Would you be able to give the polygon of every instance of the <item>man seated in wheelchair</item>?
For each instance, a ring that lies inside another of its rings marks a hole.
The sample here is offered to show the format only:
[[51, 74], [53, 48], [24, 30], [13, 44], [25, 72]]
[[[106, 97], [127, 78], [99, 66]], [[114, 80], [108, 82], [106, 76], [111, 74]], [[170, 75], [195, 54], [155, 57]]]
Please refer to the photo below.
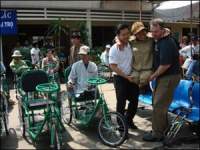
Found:
[[87, 79], [91, 78], [92, 77], [96, 77], [98, 72], [97, 67], [95, 63], [90, 61], [90, 58], [88, 54], [90, 50], [91, 49], [87, 46], [81, 46], [78, 54], [80, 55], [81, 60], [80, 60], [72, 65], [72, 68], [68, 78], [67, 89], [68, 87], [68, 94], [69, 98], [76, 97], [78, 100], [78, 98], [87, 99], [92, 99], [92, 96], [94, 100], [95, 92], [95, 87], [87, 83]]
[[59, 82], [58, 74], [59, 68], [59, 60], [55, 58], [53, 54], [54, 50], [54, 48], [49, 48], [48, 50], [45, 58], [43, 58], [42, 63], [42, 68], [46, 73], [47, 71], [47, 73], [51, 79], [57, 82]]
[[14, 73], [18, 76], [20, 75], [29, 68], [25, 61], [23, 59], [22, 61], [22, 56], [19, 50], [15, 50], [12, 56], [13, 59], [12, 60], [10, 64], [10, 67], [13, 73]]

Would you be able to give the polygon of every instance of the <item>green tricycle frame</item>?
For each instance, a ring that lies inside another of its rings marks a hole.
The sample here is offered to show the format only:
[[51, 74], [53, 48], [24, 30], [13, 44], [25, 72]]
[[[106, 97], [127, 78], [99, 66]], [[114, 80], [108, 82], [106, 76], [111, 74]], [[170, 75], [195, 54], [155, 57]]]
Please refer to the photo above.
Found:
[[98, 132], [100, 140], [105, 144], [112, 147], [115, 147], [120, 145], [126, 140], [128, 132], [128, 129], [125, 118], [119, 113], [115, 112], [110, 112], [106, 102], [102, 91], [101, 90], [101, 85], [106, 83], [108, 81], [102, 78], [96, 77], [95, 78], [91, 78], [87, 80], [88, 83], [94, 86], [95, 86], [95, 95], [94, 99], [90, 99], [88, 100], [87, 98], [80, 101], [75, 97], [69, 98], [67, 91], [62, 97], [61, 111], [63, 120], [66, 124], [70, 125], [73, 119], [77, 122], [75, 123], [85, 127], [89, 127], [92, 123], [92, 122], [97, 120], [99, 121], [98, 128]]
[[[28, 71], [22, 74], [21, 80], [20, 83], [20, 90], [19, 110], [20, 124], [23, 136], [27, 139], [31, 139], [31, 142], [36, 142], [38, 138], [38, 136], [43, 132], [41, 131], [46, 130], [50, 131], [50, 147], [54, 149], [61, 149], [62, 145], [62, 137], [61, 133], [63, 133], [64, 129], [65, 129], [61, 121], [60, 108], [59, 101], [57, 101], [58, 96], [55, 97], [55, 94], [57, 94], [59, 90], [59, 85], [56, 83], [48, 82], [48, 76], [44, 71], [40, 70], [31, 70], [33, 71]], [[30, 86], [26, 84], [29, 79], [30, 81], [30, 78], [34, 80], [31, 87]], [[35, 116], [40, 116], [44, 118], [40, 121], [36, 121]], [[40, 111], [37, 114], [36, 111]]]

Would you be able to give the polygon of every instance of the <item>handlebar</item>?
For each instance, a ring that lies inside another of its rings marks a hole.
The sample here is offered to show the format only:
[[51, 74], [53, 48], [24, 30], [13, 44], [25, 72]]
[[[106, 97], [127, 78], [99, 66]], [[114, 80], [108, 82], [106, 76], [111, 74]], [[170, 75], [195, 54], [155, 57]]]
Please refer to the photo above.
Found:
[[95, 78], [91, 78], [87, 80], [88, 83], [93, 85], [97, 85], [104, 84], [108, 81], [106, 79], [97, 77], [93, 77]]
[[42, 83], [44, 84], [40, 84], [36, 86], [36, 90], [39, 92], [51, 93], [54, 92], [58, 91], [59, 88], [57, 84], [49, 83]]

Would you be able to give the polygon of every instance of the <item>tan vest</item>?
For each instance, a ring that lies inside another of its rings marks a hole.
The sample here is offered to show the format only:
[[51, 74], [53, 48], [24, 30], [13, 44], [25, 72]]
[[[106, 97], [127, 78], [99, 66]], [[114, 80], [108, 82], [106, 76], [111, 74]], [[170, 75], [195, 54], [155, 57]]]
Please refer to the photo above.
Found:
[[137, 41], [135, 40], [131, 41], [131, 44], [133, 48], [133, 71], [131, 75], [133, 78], [133, 82], [139, 85], [140, 87], [145, 85], [148, 84], [148, 79], [152, 73], [153, 57], [153, 39], [148, 38], [144, 41]]
[[82, 45], [82, 44], [78, 47], [72, 46], [70, 49], [70, 55], [69, 60], [69, 64], [72, 64], [80, 60], [79, 56], [78, 55], [79, 50]]

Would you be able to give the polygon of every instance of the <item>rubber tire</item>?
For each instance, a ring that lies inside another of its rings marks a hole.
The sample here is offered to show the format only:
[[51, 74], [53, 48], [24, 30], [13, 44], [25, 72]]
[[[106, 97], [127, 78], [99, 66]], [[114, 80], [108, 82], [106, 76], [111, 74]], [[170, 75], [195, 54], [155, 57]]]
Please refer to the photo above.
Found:
[[125, 119], [120, 113], [116, 112], [111, 112], [108, 114], [115, 114], [120, 118], [122, 119], [125, 127], [125, 135], [121, 140], [121, 141], [116, 144], [117, 143], [113, 144], [110, 144], [104, 141], [102, 137], [100, 135], [100, 130], [101, 124], [104, 118], [104, 117], [101, 118], [98, 125], [98, 133], [99, 137], [103, 144], [104, 142], [104, 144], [109, 146], [112, 147], [116, 147], [122, 145], [120, 144], [124, 144], [122, 143], [127, 139], [128, 133], [128, 127]]
[[7, 136], [8, 134], [9, 136], [9, 132], [8, 129], [6, 116], [4, 115], [3, 117], [5, 130]]
[[[70, 99], [67, 97], [68, 102], [67, 102], [69, 106], [70, 111], [69, 109], [70, 113], [69, 111], [70, 114], [69, 115], [69, 119], [67, 119], [67, 120], [62, 117], [63, 122], [68, 125], [70, 125], [72, 121], [72, 109], [71, 105], [72, 107], [72, 103], [71, 99]], [[63, 101], [61, 101], [61, 115], [63, 116], [63, 112], [62, 114], [63, 111], [62, 104]]]
[[[19, 120], [22, 125], [23, 126], [20, 125], [21, 130], [23, 138], [24, 137], [26, 137], [26, 132], [25, 125], [24, 112], [24, 111], [21, 105], [18, 105], [18, 106]], [[21, 129], [21, 127], [22, 127], [22, 128]]]
[[[163, 145], [167, 146], [171, 146], [176, 140], [175, 139], [177, 138], [173, 137], [175, 133], [173, 128], [173, 131], [171, 131], [172, 129], [171, 130], [172, 126], [172, 123], [168, 128], [165, 136], [163, 141]], [[170, 136], [167, 135], [169, 131], [174, 133], [170, 134], [172, 135]], [[180, 129], [179, 130], [177, 134], [179, 133]], [[176, 127], [177, 126], [173, 127], [176, 128]]]
[[61, 144], [59, 140], [58, 132], [55, 124], [54, 125], [53, 123], [52, 128], [54, 128], [54, 145], [52, 146], [55, 146], [50, 148], [50, 149], [55, 150], [61, 149]]
[[[7, 106], [6, 106], [5, 102], [7, 102], [6, 96], [1, 94], [0, 98], [1, 97], [1, 101], [3, 101], [3, 108], [2, 108], [4, 113], [3, 113], [3, 122], [4, 122], [4, 128], [5, 128], [6, 135], [9, 135], [9, 131], [8, 131], [8, 118], [7, 118], [5, 113], [7, 113], [6, 110], [8, 108], [8, 103], [7, 103]], [[7, 107], [7, 108], [6, 107]]]

